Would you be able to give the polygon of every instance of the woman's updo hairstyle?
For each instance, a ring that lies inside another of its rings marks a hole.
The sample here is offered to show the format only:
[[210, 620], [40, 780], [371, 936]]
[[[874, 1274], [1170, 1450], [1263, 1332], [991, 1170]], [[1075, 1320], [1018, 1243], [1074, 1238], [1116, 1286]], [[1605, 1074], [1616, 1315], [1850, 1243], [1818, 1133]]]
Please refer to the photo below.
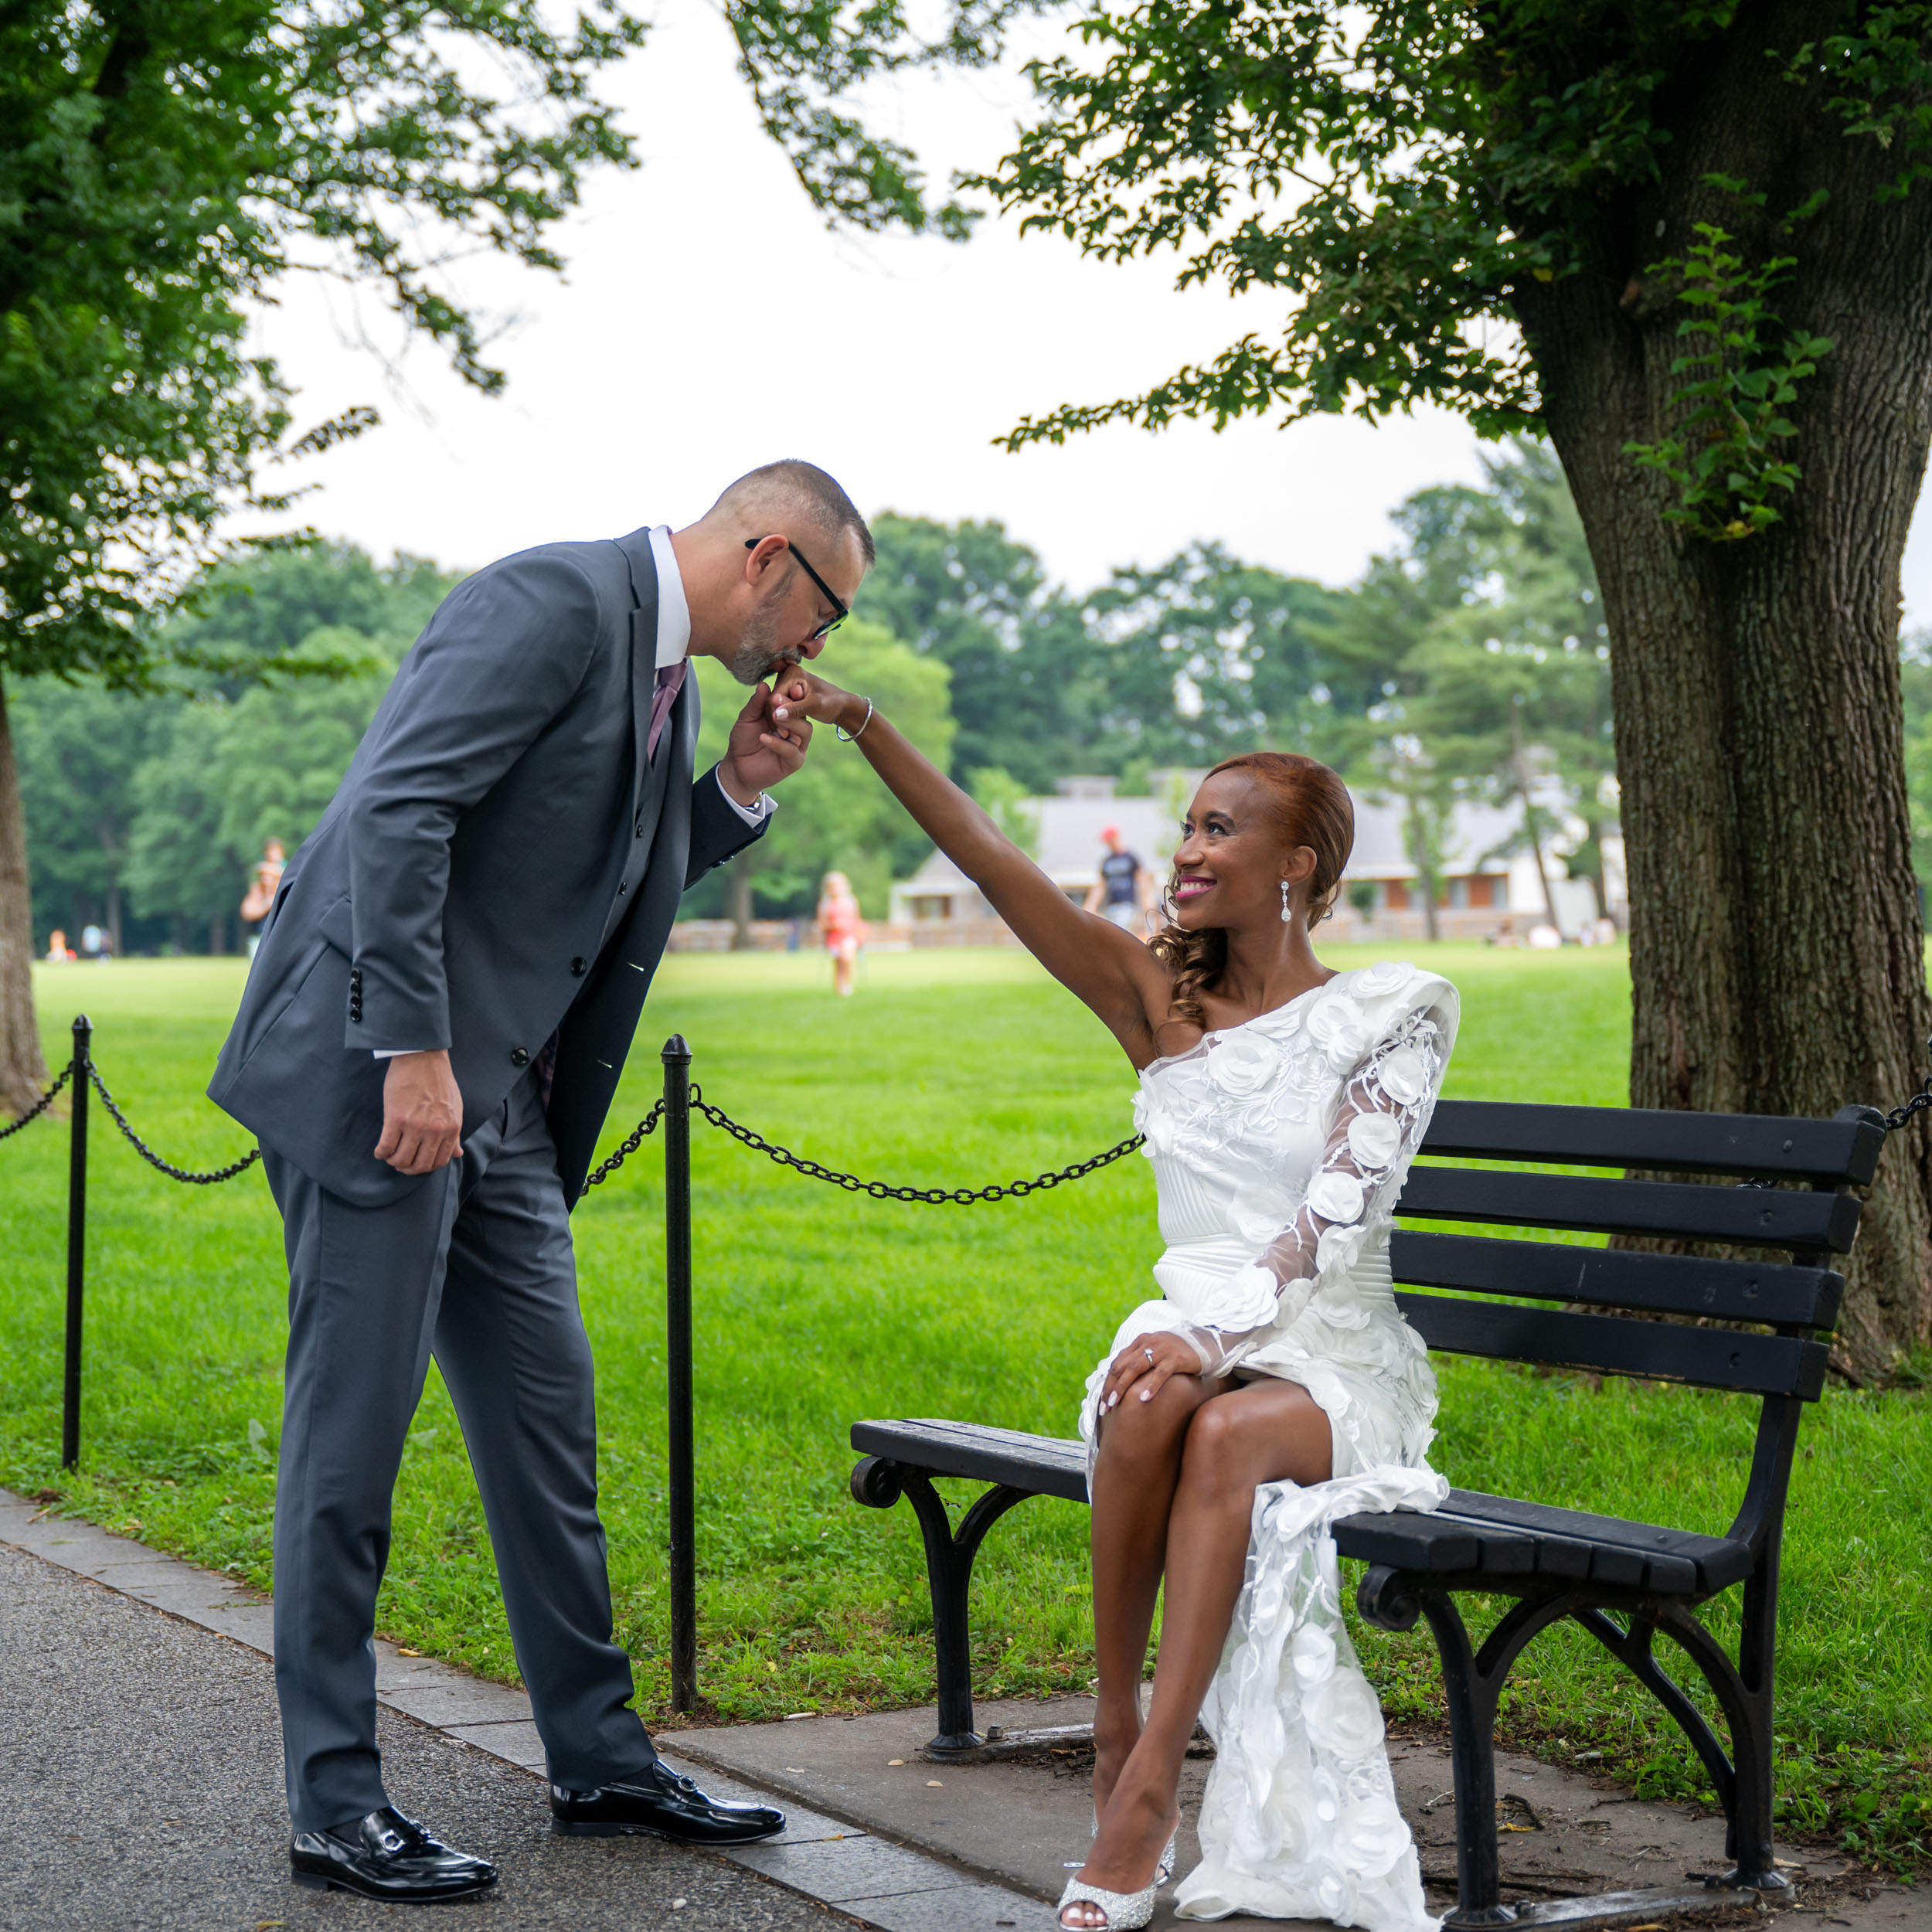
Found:
[[[1232, 771], [1244, 772], [1258, 785], [1285, 852], [1305, 845], [1314, 852], [1316, 862], [1309, 882], [1307, 922], [1311, 929], [1331, 914], [1340, 889], [1342, 872], [1352, 850], [1354, 827], [1352, 799], [1341, 777], [1329, 767], [1305, 754], [1264, 751], [1241, 754], [1217, 764], [1206, 776]], [[1206, 1023], [1199, 993], [1216, 986], [1226, 964], [1226, 935], [1220, 928], [1189, 932], [1170, 920], [1150, 943], [1150, 951], [1175, 974], [1169, 1011], [1172, 1017], [1205, 1029]]]

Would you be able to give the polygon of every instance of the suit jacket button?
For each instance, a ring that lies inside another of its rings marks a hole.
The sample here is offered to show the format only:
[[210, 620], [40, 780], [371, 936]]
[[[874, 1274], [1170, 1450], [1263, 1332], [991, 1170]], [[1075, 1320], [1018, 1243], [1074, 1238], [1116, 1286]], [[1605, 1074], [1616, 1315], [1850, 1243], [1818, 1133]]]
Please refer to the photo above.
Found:
[[573, 976], [582, 977], [588, 969], [587, 961], [582, 956], [573, 957], [570, 964], [570, 970]]
[[528, 1066], [530, 1063], [530, 1055], [529, 1048], [522, 1046], [512, 1046], [510, 1049], [510, 1064], [513, 1066]]

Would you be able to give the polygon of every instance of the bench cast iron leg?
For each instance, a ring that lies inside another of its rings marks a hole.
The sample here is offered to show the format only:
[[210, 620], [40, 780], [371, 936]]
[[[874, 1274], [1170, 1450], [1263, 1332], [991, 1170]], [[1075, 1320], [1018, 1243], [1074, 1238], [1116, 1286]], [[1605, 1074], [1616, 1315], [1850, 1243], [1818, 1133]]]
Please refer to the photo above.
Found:
[[973, 1727], [968, 1590], [976, 1552], [988, 1529], [1006, 1511], [1036, 1492], [998, 1485], [981, 1494], [966, 1512], [956, 1532], [927, 1472], [882, 1458], [866, 1458], [854, 1468], [851, 1488], [855, 1499], [871, 1507], [889, 1507], [902, 1492], [911, 1502], [920, 1522], [926, 1552], [934, 1628], [940, 1729], [926, 1748], [930, 1754], [943, 1757], [974, 1750], [985, 1742]]
[[1369, 1568], [1358, 1590], [1358, 1605], [1366, 1621], [1390, 1631], [1405, 1631], [1426, 1615], [1439, 1651], [1450, 1720], [1458, 1835], [1458, 1902], [1443, 1922], [1446, 1932], [1474, 1932], [1513, 1923], [1519, 1913], [1501, 1901], [1493, 1746], [1495, 1716], [1502, 1688], [1520, 1650], [1539, 1631], [1567, 1613], [1564, 1597], [1524, 1598], [1503, 1617], [1476, 1653], [1450, 1590], [1417, 1576], [1378, 1566]]
[[[1680, 1605], [1660, 1604], [1652, 1618], [1631, 1617], [1626, 1634], [1598, 1609], [1580, 1609], [1573, 1614], [1657, 1696], [1697, 1750], [1727, 1815], [1726, 1852], [1736, 1864], [1723, 1881], [1726, 1885], [1771, 1891], [1787, 1889], [1788, 1882], [1776, 1869], [1772, 1845], [1773, 1765], [1772, 1709], [1767, 1663], [1760, 1685], [1750, 1682], [1699, 1619]], [[1734, 1764], [1696, 1707], [1651, 1656], [1652, 1638], [1660, 1628], [1674, 1639], [1699, 1668], [1718, 1700], [1730, 1733]], [[1750, 1629], [1750, 1599], [1747, 1584], [1746, 1628]]]

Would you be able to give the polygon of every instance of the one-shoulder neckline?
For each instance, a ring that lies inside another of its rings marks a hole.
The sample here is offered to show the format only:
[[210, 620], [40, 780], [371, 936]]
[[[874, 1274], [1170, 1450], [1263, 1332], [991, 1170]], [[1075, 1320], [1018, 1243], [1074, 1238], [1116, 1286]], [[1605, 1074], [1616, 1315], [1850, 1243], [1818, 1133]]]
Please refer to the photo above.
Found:
[[1141, 1079], [1168, 1066], [1191, 1058], [1203, 1049], [1233, 1034], [1291, 1010], [1304, 1001], [1328, 991], [1358, 969], [1340, 969], [1322, 981], [1281, 1004], [1231, 1026], [1205, 1030], [1199, 1041], [1179, 1053], [1160, 1056], [1139, 1070]]

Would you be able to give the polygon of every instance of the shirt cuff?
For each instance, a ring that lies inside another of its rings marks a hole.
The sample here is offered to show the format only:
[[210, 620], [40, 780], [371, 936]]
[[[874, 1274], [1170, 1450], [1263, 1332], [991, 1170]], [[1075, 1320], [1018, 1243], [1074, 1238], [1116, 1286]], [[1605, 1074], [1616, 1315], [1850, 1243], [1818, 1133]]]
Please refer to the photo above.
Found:
[[430, 1049], [372, 1049], [372, 1057], [379, 1060], [399, 1056], [403, 1054]]
[[762, 824], [775, 808], [774, 801], [763, 792], [750, 807], [740, 804], [724, 785], [721, 774], [714, 768], [719, 791], [733, 810], [748, 825], [754, 827]]

